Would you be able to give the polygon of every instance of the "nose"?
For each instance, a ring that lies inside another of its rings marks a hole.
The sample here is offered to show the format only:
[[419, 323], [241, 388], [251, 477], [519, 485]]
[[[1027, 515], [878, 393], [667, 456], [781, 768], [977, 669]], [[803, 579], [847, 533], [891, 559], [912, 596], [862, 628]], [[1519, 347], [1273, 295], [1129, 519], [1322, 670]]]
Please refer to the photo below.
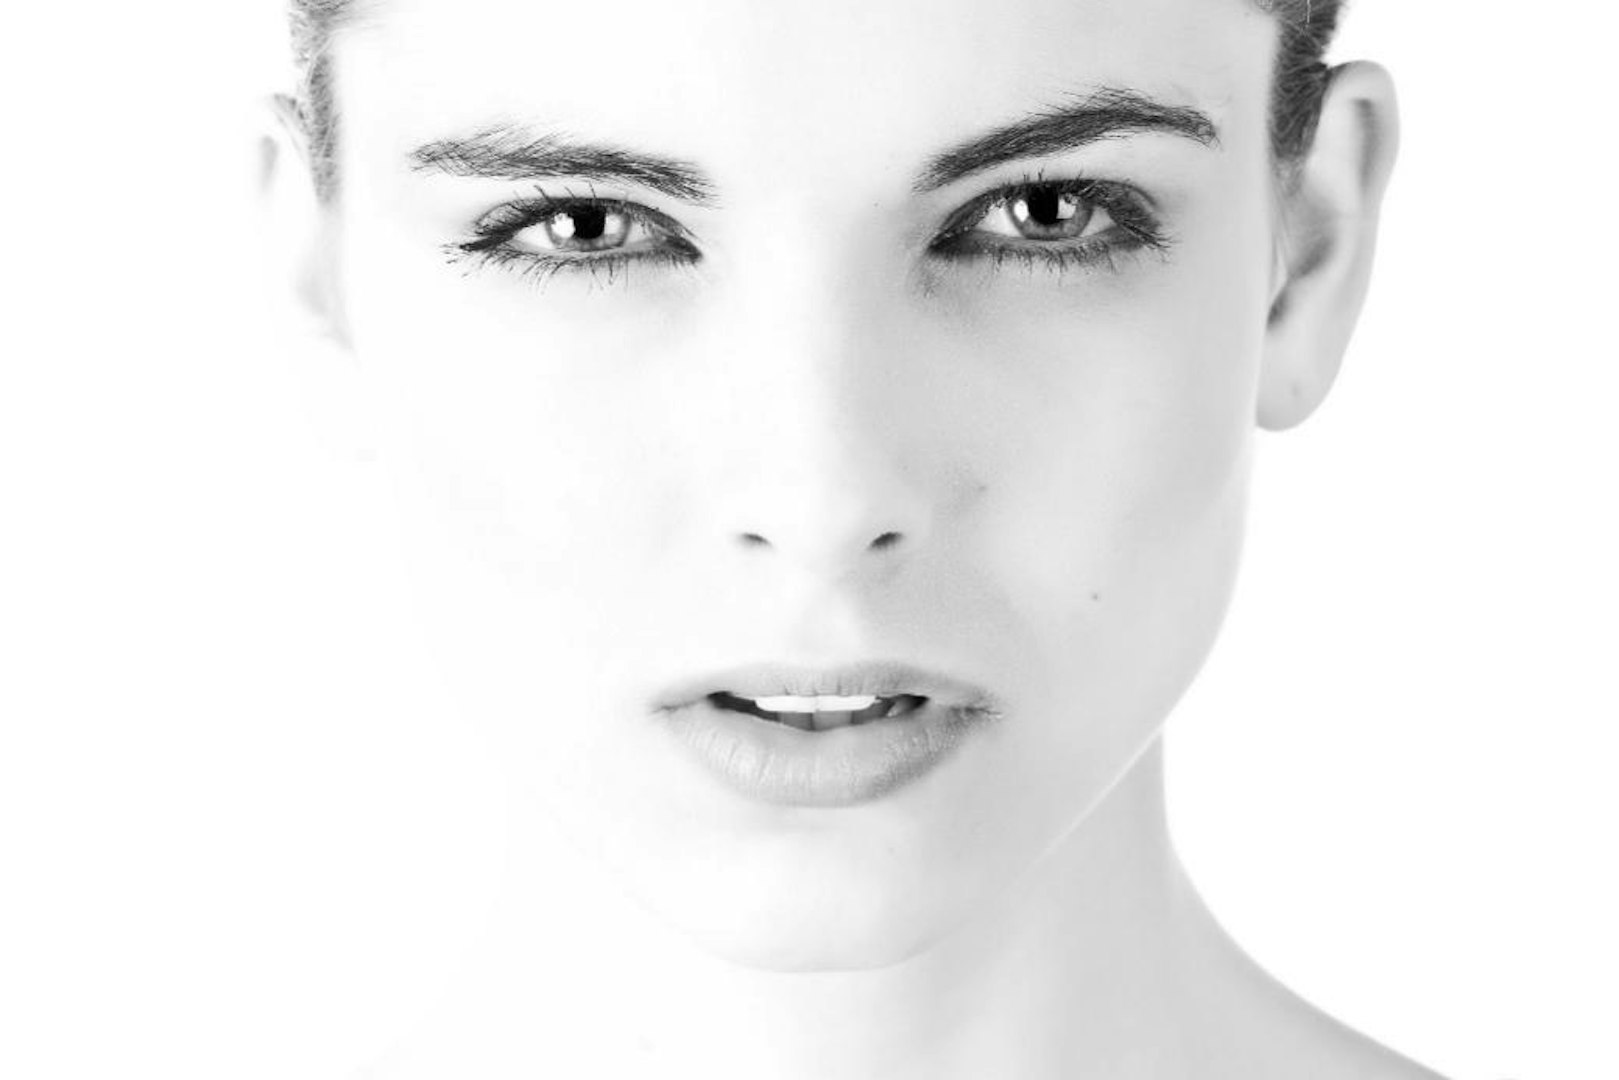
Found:
[[724, 430], [717, 538], [740, 557], [768, 563], [792, 564], [826, 578], [905, 561], [924, 550], [935, 525], [936, 496], [931, 470], [937, 457], [927, 452], [917, 420], [927, 406], [917, 399], [919, 381], [904, 375], [914, 358], [905, 353], [892, 313], [874, 309], [872, 292], [848, 272], [804, 273], [802, 261], [791, 287], [758, 288], [739, 309], [750, 313], [731, 321], [723, 334], [717, 371], [726, 408], [719, 425]]
[[[834, 577], [871, 565], [899, 560], [920, 551], [928, 539], [932, 522], [916, 481], [904, 475], [897, 462], [878, 460], [877, 447], [835, 446], [825, 439], [812, 447], [787, 452], [779, 442], [759, 457], [732, 500], [722, 528], [725, 542], [756, 557], [786, 560], [821, 576]], [[799, 411], [800, 418], [814, 415], [808, 409]]]
[[907, 438], [892, 402], [861, 393], [867, 382], [845, 365], [851, 356], [824, 355], [820, 364], [775, 368], [772, 378], [754, 380], [752, 420], [729, 425], [726, 475], [717, 523], [721, 541], [749, 558], [787, 562], [823, 577], [836, 577], [869, 566], [894, 563], [919, 553], [931, 538], [934, 511], [919, 446]]

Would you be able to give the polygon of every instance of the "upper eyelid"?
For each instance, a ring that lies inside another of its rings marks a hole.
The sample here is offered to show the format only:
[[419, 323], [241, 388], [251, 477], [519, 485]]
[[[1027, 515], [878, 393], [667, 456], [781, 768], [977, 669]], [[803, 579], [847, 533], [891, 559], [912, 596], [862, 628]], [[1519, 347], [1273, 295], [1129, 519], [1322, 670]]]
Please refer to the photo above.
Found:
[[[640, 221], [689, 244], [697, 244], [696, 236], [683, 224], [668, 214], [632, 200], [593, 193], [552, 195], [542, 191], [537, 194], [499, 204], [486, 211], [474, 224], [474, 230], [483, 238], [508, 238], [544, 219], [546, 211], [555, 212], [574, 205], [604, 206], [621, 210]], [[945, 216], [929, 246], [954, 238], [970, 230], [970, 226], [991, 209], [1008, 201], [1021, 191], [1044, 186], [1087, 188], [1114, 195], [1115, 199], [1100, 202], [1105, 210], [1109, 201], [1131, 200], [1153, 213], [1157, 212], [1156, 200], [1130, 183], [1082, 176], [1047, 176], [1042, 173], [1002, 182], [969, 198]], [[502, 227], [491, 223], [498, 215], [515, 213], [527, 217], [527, 222]]]
[[1086, 177], [1056, 177], [1034, 176], [1001, 184], [970, 199], [948, 215], [938, 237], [943, 239], [958, 235], [990, 209], [1007, 203], [1020, 192], [1037, 187], [1065, 187], [1076, 190], [1086, 189], [1109, 197], [1091, 201], [1105, 209], [1122, 202], [1135, 202], [1156, 215], [1157, 207], [1155, 200], [1132, 184]]
[[[653, 208], [628, 200], [592, 195], [580, 196], [566, 195], [557, 197], [540, 195], [505, 202], [489, 209], [474, 222], [474, 230], [482, 232], [497, 233], [509, 228], [516, 231], [529, 227], [553, 213], [565, 210], [571, 206], [595, 206], [619, 210], [644, 223], [654, 224], [684, 238], [690, 239], [690, 231], [675, 219]], [[499, 222], [500, 215], [516, 214], [524, 223], [511, 222], [507, 223]]]
[[1139, 201], [1148, 207], [1156, 208], [1155, 200], [1130, 183], [1089, 176], [1057, 176], [1033, 175], [1001, 183], [967, 200], [958, 213], [967, 209], [992, 206], [1006, 201], [1023, 191], [1036, 188], [1051, 187], [1091, 191]]

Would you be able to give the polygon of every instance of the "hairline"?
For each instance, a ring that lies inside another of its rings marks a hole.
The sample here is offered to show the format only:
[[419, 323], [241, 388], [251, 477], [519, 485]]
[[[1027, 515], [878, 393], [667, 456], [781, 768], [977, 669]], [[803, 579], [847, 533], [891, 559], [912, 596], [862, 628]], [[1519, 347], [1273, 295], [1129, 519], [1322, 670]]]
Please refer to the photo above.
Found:
[[[1331, 73], [1322, 56], [1334, 35], [1347, 0], [1329, 0], [1323, 26], [1314, 25], [1315, 0], [1247, 0], [1272, 20], [1277, 32], [1272, 54], [1267, 119], [1269, 149], [1273, 170], [1284, 188], [1293, 181], [1298, 165], [1313, 142], [1322, 97]], [[297, 118], [308, 142], [309, 165], [317, 194], [324, 205], [336, 205], [343, 187], [337, 165], [341, 112], [335, 91], [333, 44], [336, 38], [377, 15], [385, 0], [291, 0], [290, 18], [300, 85], [294, 95], [277, 95]], [[1295, 95], [1306, 99], [1293, 103]]]

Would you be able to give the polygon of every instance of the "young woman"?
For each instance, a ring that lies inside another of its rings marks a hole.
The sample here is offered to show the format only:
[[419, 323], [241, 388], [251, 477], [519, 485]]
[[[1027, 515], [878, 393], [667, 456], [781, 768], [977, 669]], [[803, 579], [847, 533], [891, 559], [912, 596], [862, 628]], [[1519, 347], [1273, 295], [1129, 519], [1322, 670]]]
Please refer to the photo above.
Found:
[[1252, 435], [1305, 420], [1330, 387], [1367, 287], [1380, 202], [1398, 142], [1394, 90], [1376, 65], [1322, 66], [1339, 5], [1321, 0], [854, 0], [762, 5], [750, 0], [634, 0], [602, 12], [510, 0], [301, 0], [294, 15], [303, 86], [278, 104], [272, 196], [295, 233], [286, 273], [364, 377], [384, 459], [393, 465], [426, 609], [453, 686], [511, 768], [513, 867], [496, 917], [444, 1002], [375, 1067], [376, 1078], [635, 1076], [1065, 1080], [1389, 1080], [1435, 1075], [1327, 1018], [1268, 977], [1225, 936], [1181, 871], [1165, 829], [1159, 732], [1214, 642], [1238, 565]]

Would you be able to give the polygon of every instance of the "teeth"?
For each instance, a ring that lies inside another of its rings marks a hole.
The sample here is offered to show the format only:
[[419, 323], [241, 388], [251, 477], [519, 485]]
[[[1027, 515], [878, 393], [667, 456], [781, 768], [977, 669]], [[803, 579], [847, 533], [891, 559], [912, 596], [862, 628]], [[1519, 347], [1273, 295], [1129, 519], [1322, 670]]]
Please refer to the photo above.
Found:
[[878, 698], [872, 695], [862, 696], [838, 696], [822, 695], [813, 697], [791, 696], [764, 697], [753, 699], [758, 707], [766, 711], [782, 713], [837, 713], [855, 712], [869, 708], [877, 702]]
[[718, 707], [742, 712], [803, 731], [821, 731], [861, 725], [914, 713], [923, 707], [929, 699], [907, 694], [884, 696], [871, 695], [851, 696], [820, 695], [816, 696], [799, 696], [787, 695], [752, 699], [725, 692], [719, 692], [709, 696]]
[[815, 713], [813, 718], [815, 730], [820, 731], [846, 727], [850, 725], [855, 715], [852, 711], [827, 711]]
[[816, 730], [815, 718], [813, 714], [797, 712], [784, 712], [779, 714], [779, 723], [804, 731], [812, 731]]

